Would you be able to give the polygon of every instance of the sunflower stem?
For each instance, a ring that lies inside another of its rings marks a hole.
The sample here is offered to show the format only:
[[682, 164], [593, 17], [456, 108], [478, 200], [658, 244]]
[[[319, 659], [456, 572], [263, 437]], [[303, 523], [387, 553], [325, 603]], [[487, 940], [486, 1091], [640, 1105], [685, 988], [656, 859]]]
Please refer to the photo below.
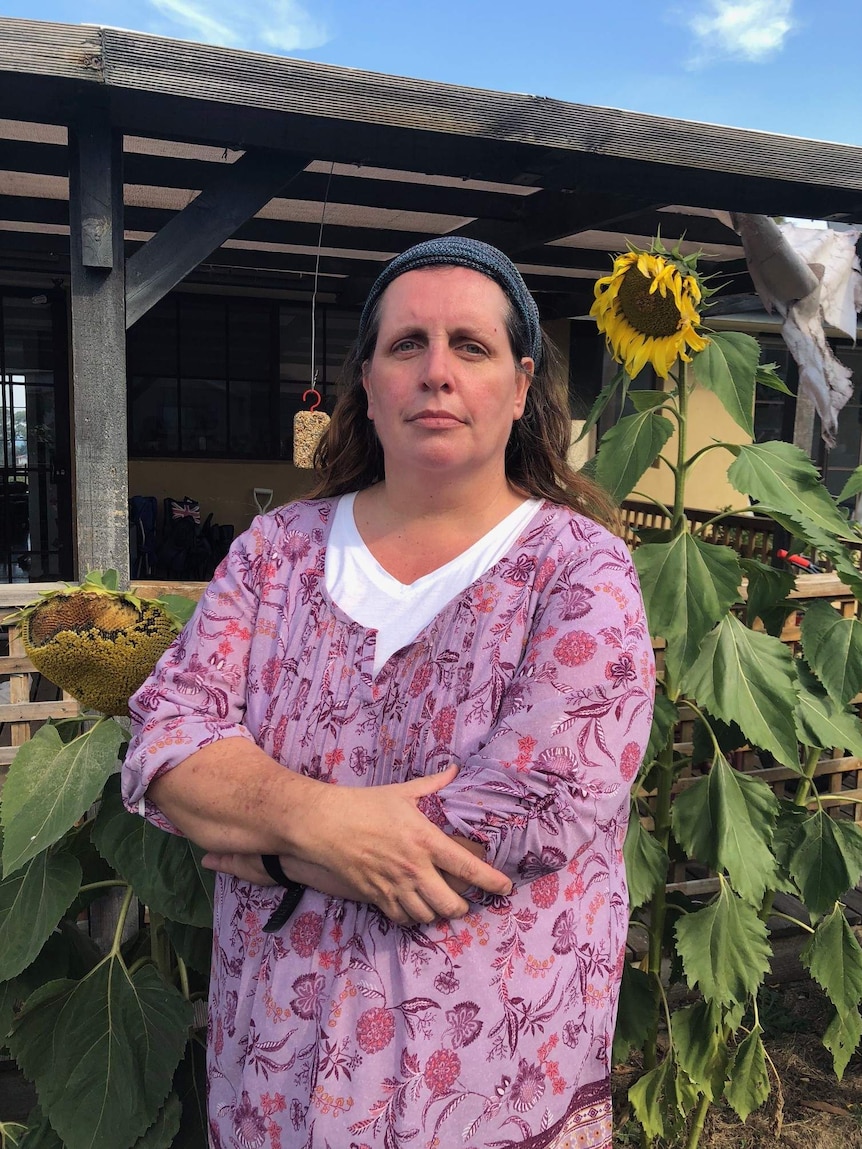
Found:
[[677, 461], [675, 472], [673, 516], [671, 527], [674, 538], [678, 537], [686, 531], [687, 527], [685, 516], [685, 495], [687, 460], [687, 414], [688, 398], [687, 365], [682, 358], [679, 362], [679, 380], [677, 400], [678, 427], [677, 436]]

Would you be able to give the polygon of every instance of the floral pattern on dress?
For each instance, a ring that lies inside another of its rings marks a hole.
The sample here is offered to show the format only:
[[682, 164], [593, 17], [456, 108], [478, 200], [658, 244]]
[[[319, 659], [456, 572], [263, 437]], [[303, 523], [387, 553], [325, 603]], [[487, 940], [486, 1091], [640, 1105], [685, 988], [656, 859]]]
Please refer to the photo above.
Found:
[[507, 899], [470, 891], [466, 918], [407, 928], [394, 925], [377, 908], [306, 891], [293, 918], [274, 936], [261, 931], [281, 891], [217, 877], [209, 1046], [209, 1121], [214, 1149], [439, 1149], [454, 1145], [560, 1149], [575, 1144], [609, 1145], [609, 1060], [627, 927], [627, 896], [622, 856], [631, 782], [643, 755], [651, 721], [654, 668], [636, 575], [624, 543], [593, 522], [557, 505], [543, 503], [507, 554], [453, 600], [374, 675], [375, 634], [346, 616], [325, 592], [324, 561], [333, 501], [295, 503], [260, 518], [235, 542], [187, 627], [131, 703], [135, 734], [124, 768], [125, 803], [168, 831], [177, 831], [145, 796], [150, 781], [196, 749], [230, 736], [251, 739], [286, 766], [335, 785], [363, 786], [405, 781], [459, 763], [456, 781], [419, 804], [436, 825], [484, 844], [487, 858], [516, 885]]

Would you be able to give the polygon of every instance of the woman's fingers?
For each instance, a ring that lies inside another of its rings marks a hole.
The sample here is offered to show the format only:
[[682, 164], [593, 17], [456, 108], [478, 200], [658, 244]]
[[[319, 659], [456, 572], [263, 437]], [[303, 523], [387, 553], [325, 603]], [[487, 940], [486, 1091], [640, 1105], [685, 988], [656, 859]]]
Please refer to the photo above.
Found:
[[208, 852], [201, 858], [201, 863], [204, 868], [236, 877], [243, 881], [250, 882], [260, 885], [269, 886], [276, 884], [263, 866], [259, 855], [232, 853], [222, 853]]

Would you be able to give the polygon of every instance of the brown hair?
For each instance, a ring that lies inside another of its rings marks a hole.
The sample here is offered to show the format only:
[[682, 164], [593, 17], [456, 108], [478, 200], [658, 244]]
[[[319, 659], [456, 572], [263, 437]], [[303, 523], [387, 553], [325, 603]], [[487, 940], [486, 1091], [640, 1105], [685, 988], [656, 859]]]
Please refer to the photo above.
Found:
[[[505, 471], [511, 485], [529, 495], [576, 510], [614, 530], [618, 530], [618, 515], [613, 501], [597, 483], [572, 468], [567, 459], [571, 430], [567, 384], [556, 348], [542, 332], [542, 356], [528, 388], [523, 416], [514, 422], [506, 450]], [[350, 349], [343, 368], [341, 390], [330, 423], [315, 451], [314, 467], [319, 479], [308, 497], [316, 499], [333, 497], [366, 488], [384, 479], [383, 450], [367, 412], [367, 397], [362, 384], [362, 366], [374, 353], [380, 320], [380, 299], [367, 322], [365, 337]], [[510, 303], [506, 323], [511, 349], [516, 362], [529, 355], [529, 333], [518, 312]]]

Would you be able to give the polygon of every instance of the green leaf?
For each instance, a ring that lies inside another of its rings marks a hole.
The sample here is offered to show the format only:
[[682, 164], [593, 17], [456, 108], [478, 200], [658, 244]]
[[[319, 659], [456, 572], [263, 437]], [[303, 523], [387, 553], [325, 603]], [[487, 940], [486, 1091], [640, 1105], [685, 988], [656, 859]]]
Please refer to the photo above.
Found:
[[159, 1113], [155, 1121], [141, 1138], [136, 1141], [131, 1149], [170, 1149], [180, 1128], [181, 1114], [181, 1107], [179, 1099], [175, 1093], [171, 1093]]
[[81, 882], [81, 867], [75, 859], [64, 853], [50, 854], [45, 850], [13, 875], [0, 882], [0, 936], [4, 938], [0, 953], [0, 980], [12, 979], [31, 964], [56, 926], [59, 919], [75, 898]]
[[852, 1008], [845, 1013], [835, 1012], [824, 1034], [823, 1045], [832, 1053], [834, 1070], [838, 1079], [842, 1079], [845, 1070], [862, 1037], [862, 1017], [858, 1008]]
[[839, 747], [856, 756], [862, 757], [862, 725], [856, 712], [838, 704], [829, 696], [802, 660], [796, 660], [800, 685], [799, 695], [796, 713], [796, 722], [799, 741], [808, 746], [826, 748]]
[[621, 407], [625, 402], [631, 379], [621, 367], [613, 377], [603, 388], [591, 407], [577, 441], [583, 440], [597, 423], [608, 404], [618, 389], [622, 384]]
[[115, 568], [110, 568], [103, 571], [91, 571], [86, 574], [81, 584], [83, 586], [92, 586], [110, 591], [117, 592], [119, 588], [119, 573]]
[[192, 616], [197, 605], [195, 601], [185, 596], [167, 594], [160, 597], [158, 601], [162, 603], [179, 626], [184, 626]]
[[773, 441], [764, 443], [728, 447], [737, 457], [727, 471], [727, 478], [736, 489], [763, 504], [765, 509], [772, 509], [781, 513], [798, 525], [805, 538], [813, 531], [812, 541], [817, 545], [821, 536], [852, 540], [856, 539], [847, 521], [822, 483], [818, 472], [804, 452], [790, 443]]
[[119, 779], [114, 777], [105, 788], [105, 794], [94, 826], [93, 841], [100, 853], [134, 888], [140, 899], [152, 909], [176, 921], [195, 926], [212, 926], [214, 877], [212, 872], [202, 868], [200, 862], [203, 852], [187, 839], [163, 831], [125, 810], [120, 794]]
[[862, 828], [848, 821], [834, 819], [819, 808], [801, 821], [801, 831], [796, 848], [789, 860], [790, 872], [800, 891], [804, 904], [815, 915], [825, 914], [847, 890], [854, 888], [862, 875]]
[[843, 618], [827, 601], [811, 602], [806, 608], [801, 625], [802, 648], [807, 661], [833, 699], [843, 705], [853, 699], [862, 688], [862, 621], [854, 618]]
[[646, 903], [653, 895], [656, 889], [667, 881], [668, 855], [658, 842], [643, 826], [638, 815], [637, 806], [633, 802], [624, 847], [624, 855], [628, 879], [630, 907], [634, 909]]
[[46, 725], [21, 747], [12, 763], [3, 789], [2, 822], [4, 831], [3, 860], [4, 875], [8, 876], [30, 859], [55, 842], [79, 819], [100, 795], [107, 779], [117, 770], [118, 750], [128, 737], [116, 721], [101, 721], [68, 744], [63, 744], [54, 726]]
[[702, 1001], [690, 1006], [676, 1010], [672, 1016], [672, 1038], [678, 1063], [700, 1092], [704, 1093], [713, 1101], [718, 1100], [722, 1093], [728, 1060], [728, 1050], [724, 1041], [720, 1010], [713, 1004]]
[[695, 717], [693, 728], [692, 749], [692, 762], [696, 764], [711, 763], [715, 755], [715, 748], [710, 733], [714, 735], [722, 754], [726, 756], [734, 751], [747, 745], [748, 739], [735, 723], [726, 723], [702, 710], [701, 715]]
[[838, 503], [843, 502], [848, 499], [853, 498], [862, 492], [862, 466], [858, 466], [849, 476], [837, 498]]
[[774, 568], [754, 559], [741, 559], [740, 564], [747, 578], [747, 598], [746, 621], [750, 627], [756, 618], [760, 618], [767, 632], [774, 637], [780, 637], [787, 616], [794, 609], [794, 605], [787, 602], [787, 597], [795, 587], [796, 575], [791, 571]]
[[667, 744], [678, 718], [677, 706], [671, 701], [660, 688], [656, 693], [652, 724], [644, 759], [644, 763], [648, 765], [655, 760]]
[[728, 1082], [725, 1092], [725, 1097], [742, 1122], [746, 1121], [751, 1112], [760, 1107], [769, 1095], [770, 1089], [765, 1052], [761, 1036], [761, 1029], [757, 1026], [742, 1042], [735, 1051], [728, 1073]]
[[641, 584], [651, 634], [663, 636], [667, 642], [666, 665], [676, 684], [696, 660], [702, 639], [738, 598], [742, 574], [736, 554], [731, 548], [705, 542], [686, 532], [668, 543], [640, 545], [634, 552], [634, 560]]
[[31, 1111], [27, 1119], [27, 1132], [20, 1144], [19, 1149], [66, 1149], [38, 1104]]
[[203, 1040], [194, 1035], [189, 1041], [174, 1078], [174, 1088], [180, 1099], [182, 1110], [179, 1136], [176, 1141], [176, 1149], [201, 1149], [208, 1144], [206, 1046]]
[[636, 1118], [641, 1125], [647, 1138], [665, 1137], [671, 1135], [677, 1127], [675, 1108], [674, 1066], [671, 1058], [667, 1058], [661, 1065], [643, 1075], [630, 1089], [628, 1095]]
[[736, 896], [722, 878], [718, 897], [707, 906], [693, 913], [680, 917], [675, 928], [678, 948], [689, 986], [693, 988], [698, 985], [707, 1000], [727, 1005], [754, 994], [769, 966], [770, 950], [766, 925], [753, 907]]
[[619, 1064], [625, 1061], [632, 1049], [641, 1047], [646, 1040], [655, 1016], [657, 1005], [650, 976], [641, 970], [627, 962], [623, 967], [618, 1013], [613, 1048], [613, 1064]]
[[840, 906], [836, 904], [831, 913], [824, 917], [800, 953], [800, 958], [811, 974], [828, 996], [839, 1013], [844, 1013], [859, 1006], [862, 1001], [862, 949]]
[[209, 976], [211, 965], [213, 934], [212, 928], [188, 925], [168, 919], [165, 922], [165, 928], [172, 945], [185, 964], [205, 977]]
[[754, 413], [755, 378], [760, 356], [760, 347], [753, 337], [737, 332], [719, 332], [711, 335], [709, 345], [693, 359], [693, 371], [699, 383], [716, 395], [732, 419], [751, 437], [754, 433], [753, 419]]
[[798, 748], [794, 718], [794, 710], [798, 686], [792, 657], [787, 647], [777, 639], [748, 629], [732, 615], [727, 615], [702, 642], [700, 655], [686, 677], [686, 690], [712, 714], [726, 722], [736, 722], [753, 745], [769, 750], [784, 765], [798, 769]]
[[768, 387], [789, 396], [793, 396], [793, 393], [777, 373], [777, 363], [763, 363], [758, 365], [755, 375], [755, 384]]
[[638, 413], [641, 413], [652, 410], [666, 403], [669, 397], [668, 394], [662, 391], [644, 390], [629, 391], [628, 398]]
[[662, 448], [674, 432], [674, 425], [660, 413], [649, 411], [623, 418], [603, 436], [596, 457], [596, 478], [616, 500], [624, 499], [632, 490], [641, 476], [657, 458]]
[[69, 1149], [115, 1149], [131, 1145], [151, 1127], [170, 1090], [172, 1076], [184, 1048], [193, 1012], [191, 1006], [177, 991], [163, 981], [152, 966], [144, 966], [131, 975], [118, 958], [110, 956], [82, 981], [54, 981], [33, 993], [13, 1026], [8, 1045], [25, 1074], [35, 1082], [40, 1102], [51, 1123]]
[[699, 779], [676, 796], [671, 812], [674, 837], [690, 858], [695, 858], [716, 871], [726, 870], [733, 887], [742, 898], [756, 907], [760, 907], [765, 892], [774, 882], [776, 862], [770, 848], [779, 811], [778, 801], [770, 788], [761, 780], [748, 777], [731, 768], [724, 758], [716, 758], [708, 774]]

